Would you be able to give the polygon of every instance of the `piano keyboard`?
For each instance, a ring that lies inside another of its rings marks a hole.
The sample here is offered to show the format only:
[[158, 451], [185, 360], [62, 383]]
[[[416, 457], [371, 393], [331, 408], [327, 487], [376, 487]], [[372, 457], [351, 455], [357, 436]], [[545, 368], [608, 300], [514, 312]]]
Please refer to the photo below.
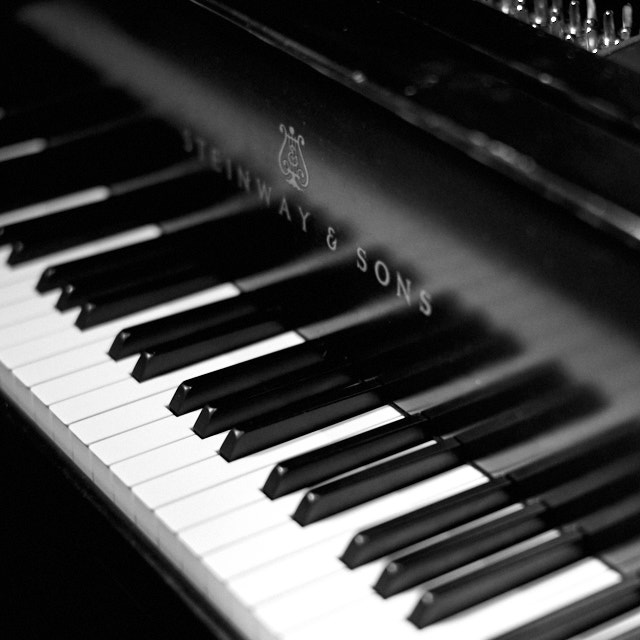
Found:
[[[493, 281], [491, 264], [471, 252], [450, 254], [447, 242], [429, 258], [448, 273], [432, 292], [433, 314], [424, 318], [364, 278], [348, 252], [325, 253], [302, 242], [277, 212], [262, 207], [194, 159], [177, 130], [81, 67], [59, 86], [5, 87], [0, 124], [1, 250], [0, 389], [169, 563], [248, 640], [312, 640], [316, 638], [540, 639], [611, 640], [640, 635], [640, 490], [634, 458], [638, 445], [637, 354], [601, 325], [517, 273]], [[68, 105], [101, 105], [94, 119]], [[20, 44], [35, 37], [4, 25]], [[45, 58], [51, 47], [35, 36]]]

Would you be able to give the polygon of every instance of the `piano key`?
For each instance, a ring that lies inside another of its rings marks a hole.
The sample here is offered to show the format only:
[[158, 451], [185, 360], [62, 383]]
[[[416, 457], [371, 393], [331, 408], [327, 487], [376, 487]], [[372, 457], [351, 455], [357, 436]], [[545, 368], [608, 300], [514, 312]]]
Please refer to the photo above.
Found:
[[181, 279], [187, 279], [195, 274], [202, 275], [202, 269], [196, 269], [188, 262], [177, 265], [165, 263], [128, 265], [120, 268], [114, 266], [108, 274], [91, 274], [74, 278], [64, 285], [55, 306], [60, 311], [83, 305], [92, 299], [108, 296], [125, 296], [129, 294], [129, 290], [149, 290], [163, 282]]
[[110, 197], [110, 190], [108, 186], [98, 185], [35, 203], [14, 208], [0, 213], [0, 223], [4, 226], [38, 218], [70, 209], [77, 208], [101, 202]]
[[585, 556], [585, 547], [595, 550], [605, 544], [604, 539], [611, 545], [617, 536], [625, 535], [629, 527], [637, 526], [639, 507], [637, 496], [621, 500], [608, 507], [602, 508], [566, 527], [556, 538], [487, 565], [470, 574], [435, 587], [427, 591], [410, 616], [411, 621], [420, 628], [506, 591], [580, 559]]
[[[175, 162], [186, 157], [181, 138], [176, 132], [161, 121], [144, 118], [62, 146], [44, 151], [36, 155], [19, 158], [0, 164], [0, 178], [4, 184], [13, 186], [3, 197], [3, 212], [94, 187], [106, 185], [134, 175], [139, 175]], [[33, 175], [39, 175], [37, 183], [29, 178]], [[65, 167], [64, 173], [60, 171], [60, 167]]]
[[90, 445], [89, 449], [104, 465], [109, 466], [122, 461], [171, 443], [193, 436], [190, 428], [194, 417], [187, 414], [177, 419], [173, 417], [165, 418], [136, 427], [119, 435], [107, 438]]
[[[471, 637], [478, 640], [495, 640], [499, 635], [524, 623], [533, 620], [616, 583], [620, 578], [617, 573], [595, 559], [582, 561], [511, 592], [449, 618], [435, 623], [428, 628], [429, 638], [435, 640], [455, 640], [462, 637]], [[339, 633], [339, 629], [333, 625], [324, 627], [323, 621], [341, 620], [340, 609], [319, 619], [313, 619], [285, 634], [285, 638], [300, 640], [316, 626], [325, 631]], [[369, 596], [360, 600], [365, 611], [375, 605], [375, 610], [386, 612], [396, 620], [404, 614], [396, 608], [395, 602], [398, 597], [383, 601]], [[401, 600], [399, 604], [403, 607], [405, 602]], [[350, 608], [358, 605], [351, 603]]]
[[287, 324], [276, 320], [267, 320], [260, 322], [250, 321], [249, 326], [242, 328], [243, 322], [234, 322], [234, 328], [223, 334], [215, 330], [210, 330], [196, 333], [185, 338], [172, 341], [161, 345], [152, 351], [144, 351], [137, 360], [132, 374], [135, 379], [141, 382], [188, 365], [201, 358], [214, 356], [232, 349], [239, 348], [257, 341], [267, 339], [275, 335], [285, 332], [288, 328]]
[[47, 406], [100, 388], [122, 380], [124, 376], [128, 375], [134, 363], [134, 358], [119, 362], [116, 367], [110, 361], [98, 364], [80, 370], [31, 387], [31, 391], [38, 400]]
[[[377, 520], [388, 508], [395, 512], [412, 505], [429, 503], [470, 487], [486, 482], [487, 478], [470, 467], [461, 467], [421, 483], [395, 492], [364, 505], [359, 506], [323, 523], [319, 523], [309, 528], [310, 534], [328, 538], [340, 533], [342, 537], [336, 539], [336, 554], [341, 547], [342, 543], [359, 523]], [[260, 514], [263, 508], [271, 514], [270, 518], [264, 521], [254, 521], [249, 529], [237, 529], [247, 538], [251, 534], [266, 531], [271, 527], [291, 522], [289, 516], [278, 509], [273, 509], [274, 502], [263, 496], [259, 501], [249, 506], [241, 507], [233, 512], [180, 531], [179, 537], [197, 556], [204, 556], [234, 540], [219, 537], [220, 531], [224, 530], [237, 519], [251, 520], [250, 514], [256, 505], [260, 505]], [[292, 534], [291, 549], [297, 538], [297, 544], [305, 545], [307, 538], [307, 530], [295, 525], [293, 529], [287, 529]]]
[[[135, 179], [112, 184], [109, 189], [110, 198], [102, 202], [72, 209], [4, 227], [3, 239], [14, 241], [10, 261], [15, 264], [43, 256], [63, 248], [85, 243], [104, 236], [122, 232], [128, 229], [152, 223], [159, 225], [165, 232], [171, 220], [180, 218], [203, 207], [220, 203], [236, 191], [226, 183], [221, 183], [217, 174], [205, 171], [193, 161], [186, 161]], [[55, 234], [50, 228], [55, 224]]]
[[[622, 614], [638, 606], [640, 599], [640, 587], [637, 578], [631, 578], [618, 583], [596, 592], [592, 595], [574, 602], [568, 606], [547, 615], [500, 636], [498, 640], [523, 640], [534, 637], [538, 640], [560, 640], [564, 638], [573, 638], [575, 633], [585, 631]], [[593, 633], [586, 633], [588, 638]]]
[[380, 458], [385, 454], [392, 454], [416, 445], [431, 437], [447, 433], [453, 424], [458, 430], [470, 415], [477, 421], [482, 416], [497, 412], [507, 404], [513, 404], [527, 395], [539, 392], [541, 384], [551, 384], [560, 373], [554, 365], [543, 365], [499, 380], [494, 384], [474, 389], [469, 393], [456, 395], [451, 401], [433, 406], [419, 418], [410, 418], [400, 423], [358, 436], [332, 446], [309, 452], [301, 456], [280, 462], [274, 469], [263, 489], [268, 496], [275, 498], [291, 490], [296, 490]]
[[201, 306], [188, 311], [165, 318], [134, 326], [129, 326], [118, 333], [109, 350], [109, 355], [116, 360], [139, 353], [154, 345], [178, 338], [186, 333], [190, 334], [208, 327], [214, 327], [238, 320], [246, 316], [257, 312], [257, 307], [245, 293], [241, 298], [232, 300], [222, 304], [215, 304]]
[[366, 530], [357, 533], [349, 543], [341, 558], [348, 567], [355, 568], [420, 540], [425, 539], [470, 520], [506, 506], [511, 503], [511, 495], [506, 491], [507, 481], [502, 479], [492, 480], [489, 484], [470, 489], [467, 493], [457, 495], [432, 506], [414, 510]]
[[[111, 384], [98, 390], [88, 392], [79, 396], [54, 404], [49, 408], [55, 419], [67, 425], [80, 422], [93, 416], [95, 422], [106, 420], [104, 412], [153, 396], [161, 400], [162, 409], [167, 416], [171, 414], [166, 408], [176, 384], [186, 375], [228, 366], [238, 361], [251, 359], [263, 353], [298, 343], [302, 340], [296, 333], [289, 332], [274, 338], [210, 359], [142, 384], [138, 383], [130, 378]], [[91, 431], [90, 425], [86, 424], [76, 429], [84, 434], [86, 430]], [[93, 440], [84, 440], [87, 445]], [[117, 362], [112, 365], [118, 369]]]
[[6, 306], [3, 311], [3, 316], [0, 322], [0, 327], [9, 327], [42, 315], [50, 310], [55, 300], [55, 294], [50, 294], [40, 297], [35, 297]]
[[[211, 401], [252, 389], [251, 394], [261, 392], [277, 386], [282, 382], [299, 379], [309, 371], [324, 371], [324, 367], [331, 369], [341, 362], [347, 363], [365, 356], [367, 346], [375, 344], [379, 347], [383, 338], [388, 332], [388, 322], [402, 322], [408, 319], [406, 310], [395, 308], [388, 313], [374, 319], [368, 318], [334, 332], [323, 332], [322, 337], [313, 338], [302, 344], [285, 352], [271, 355], [254, 362], [250, 368], [241, 366], [227, 372], [225, 376], [214, 373], [184, 382], [177, 390], [171, 404], [171, 410], [178, 413], [204, 406], [207, 401]], [[392, 349], [396, 344], [394, 337], [390, 343], [386, 341], [382, 343]]]
[[[34, 319], [23, 324], [23, 333], [17, 337], [15, 331], [7, 329], [6, 334], [0, 329], [0, 357], [5, 365], [11, 369], [20, 367], [69, 350], [85, 344], [91, 344], [111, 336], [121, 328], [123, 322], [140, 320], [161, 315], [165, 309], [170, 312], [174, 304], [181, 305], [183, 301], [195, 300], [195, 296], [186, 296], [157, 307], [143, 310], [126, 317], [82, 331], [74, 324], [69, 325], [66, 314], [62, 315], [55, 310], [43, 317]], [[222, 298], [238, 294], [238, 289], [233, 285], [228, 283], [201, 293], [205, 295], [209, 293]], [[8, 346], [15, 342], [20, 342], [14, 346]]]
[[135, 229], [97, 240], [75, 247], [64, 249], [51, 255], [14, 266], [4, 264], [0, 266], [0, 274], [3, 284], [10, 284], [21, 282], [31, 291], [44, 269], [57, 260], [74, 260], [123, 247], [137, 244], [158, 237], [160, 230], [156, 225], [145, 225]]
[[431, 544], [393, 559], [384, 569], [374, 586], [375, 591], [385, 598], [389, 597], [467, 564], [502, 549], [544, 532], [549, 526], [543, 517], [545, 509], [542, 505], [533, 504], [525, 506], [506, 516], [450, 537], [439, 543]]
[[604, 623], [596, 628], [592, 630], [584, 632], [572, 637], [571, 640], [633, 640], [634, 634], [636, 634], [640, 628], [640, 608], [636, 608], [628, 613], [617, 617], [608, 623]]
[[[269, 466], [281, 455], [311, 448], [325, 442], [330, 442], [400, 418], [399, 413], [390, 410], [372, 412], [367, 415], [338, 424], [231, 464], [218, 456], [199, 464], [135, 487], [134, 492], [150, 509], [157, 509], [157, 516], [176, 532], [199, 521], [208, 519], [222, 512], [262, 499], [259, 488], [267, 474]], [[245, 483], [245, 488], [241, 490], [239, 484], [229, 485], [234, 479]], [[228, 495], [222, 501], [216, 500], [221, 492]]]
[[559, 526], [564, 522], [595, 509], [612, 500], [616, 500], [638, 489], [635, 455], [631, 455], [577, 476], [566, 482], [530, 499], [525, 507], [516, 513], [456, 536], [450, 535], [443, 543], [425, 545], [395, 558], [385, 570], [375, 587], [380, 594], [386, 597], [463, 565], [516, 542], [520, 539], [541, 532], [549, 526]]
[[184, 275], [180, 274], [171, 275], [161, 280], [155, 282], [149, 287], [143, 285], [130, 287], [124, 292], [108, 293], [89, 300], [82, 305], [76, 324], [79, 328], [84, 329], [111, 321], [144, 309], [148, 307], [164, 303], [180, 297], [198, 292], [221, 283], [220, 277], [204, 274], [198, 270], [188, 270]]
[[169, 303], [140, 312], [116, 321], [111, 325], [103, 325], [85, 332], [77, 330], [70, 332], [80, 342], [80, 336], [99, 334], [106, 336], [56, 354], [17, 368], [13, 373], [24, 385], [30, 387], [84, 368], [109, 361], [108, 350], [111, 343], [111, 337], [125, 322], [138, 320], [143, 321], [169, 316], [187, 309], [238, 295], [239, 291], [233, 284], [227, 283], [192, 295], [177, 299]]
[[[440, 358], [421, 363], [418, 368], [422, 370], [413, 377], [399, 378], [388, 385], [385, 376], [373, 377], [360, 383], [335, 389], [305, 400], [262, 417], [261, 421], [243, 421], [236, 427], [232, 421], [224, 421], [216, 415], [218, 427], [231, 429], [221, 448], [221, 454], [230, 461], [299, 434], [313, 430], [327, 424], [388, 403], [393, 397], [401, 394], [399, 387], [418, 385], [424, 387], [447, 378], [453, 377], [488, 360], [498, 359], [513, 349], [509, 341], [496, 337], [474, 345], [461, 348]], [[304, 419], [295, 415], [303, 401], [305, 408]], [[201, 435], [201, 423], [196, 422], [195, 431]], [[198, 419], [207, 418], [206, 414], [201, 413]]]
[[[483, 452], [484, 447], [500, 447], [502, 431], [495, 428], [517, 429], [518, 437], [526, 438], [530, 426], [539, 431], [539, 421], [552, 426], [556, 418], [565, 419], [575, 412], [589, 411], [592, 407], [581, 391], [576, 395], [572, 389], [558, 389], [533, 401], [529, 401], [470, 427], [461, 427], [456, 436], [430, 448], [418, 449], [392, 457], [313, 488], [299, 505], [293, 518], [301, 524], [306, 524], [327, 516], [360, 501], [365, 501], [381, 493], [442, 471], [472, 459]], [[476, 449], [477, 442], [485, 443]], [[480, 438], [474, 439], [479, 432]], [[488, 426], [490, 433], [485, 433]]]

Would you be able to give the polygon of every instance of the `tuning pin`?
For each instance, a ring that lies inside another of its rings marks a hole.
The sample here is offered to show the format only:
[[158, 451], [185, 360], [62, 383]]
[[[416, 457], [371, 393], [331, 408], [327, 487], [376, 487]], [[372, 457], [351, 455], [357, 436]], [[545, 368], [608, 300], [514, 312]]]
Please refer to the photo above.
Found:
[[603, 19], [603, 32], [599, 42], [599, 48], [607, 48], [616, 44], [617, 44], [614, 19], [613, 13], [610, 9], [604, 12]]
[[599, 44], [599, 39], [597, 25], [597, 17], [595, 0], [587, 0], [587, 19], [585, 20], [584, 27], [583, 46], [589, 51], [596, 52]]
[[529, 24], [529, 15], [527, 10], [526, 5], [524, 0], [515, 0], [512, 6], [512, 15], [522, 22]]
[[569, 23], [564, 38], [569, 41], [579, 43], [579, 39], [582, 38], [582, 25], [580, 7], [578, 0], [571, 0], [569, 7]]
[[506, 14], [510, 14], [511, 13], [512, 5], [512, 0], [501, 0], [499, 5], [499, 9], [502, 13]]
[[619, 34], [619, 40], [622, 41], [629, 39], [631, 35], [632, 21], [632, 12], [633, 10], [631, 4], [625, 4], [622, 9], [622, 27]]
[[548, 24], [548, 11], [547, 0], [534, 0], [534, 9], [533, 13], [531, 17], [531, 25], [535, 28], [546, 28]]
[[549, 21], [548, 30], [554, 36], [562, 38], [564, 35], [564, 22], [562, 6], [562, 0], [552, 0], [549, 16]]

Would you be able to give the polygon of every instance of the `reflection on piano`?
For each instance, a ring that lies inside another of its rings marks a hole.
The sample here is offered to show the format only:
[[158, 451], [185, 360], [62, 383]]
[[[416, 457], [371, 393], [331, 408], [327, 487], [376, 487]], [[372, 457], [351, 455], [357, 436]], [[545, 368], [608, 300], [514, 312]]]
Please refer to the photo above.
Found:
[[[0, 288], [0, 386], [6, 399], [6, 477], [27, 474], [34, 485], [13, 481], [74, 533], [66, 542], [56, 526], [27, 534], [25, 508], [10, 499], [8, 520], [23, 520], [22, 548], [50, 544], [37, 554], [45, 567], [78, 545], [83, 555], [58, 579], [91, 591], [86, 555], [113, 547], [117, 563], [132, 565], [124, 577], [100, 566], [94, 593], [109, 600], [95, 609], [119, 637], [157, 632], [255, 640], [312, 640], [318, 638], [618, 639], [640, 637], [640, 439], [637, 155], [640, 108], [631, 5], [585, 3], [581, 20], [578, 3], [455, 0], [297, 3], [211, 0], [125, 3], [61, 1], [20, 2], [3, 24], [0, 136]], [[101, 535], [94, 512], [65, 515], [74, 499], [59, 491], [59, 473], [34, 474], [19, 455], [39, 461], [41, 448], [116, 526]], [[155, 620], [124, 621], [131, 606], [111, 594], [113, 579]], [[146, 574], [147, 560], [179, 594], [181, 606]], [[14, 609], [24, 613], [24, 574]], [[33, 621], [23, 621], [22, 635], [35, 635]]]

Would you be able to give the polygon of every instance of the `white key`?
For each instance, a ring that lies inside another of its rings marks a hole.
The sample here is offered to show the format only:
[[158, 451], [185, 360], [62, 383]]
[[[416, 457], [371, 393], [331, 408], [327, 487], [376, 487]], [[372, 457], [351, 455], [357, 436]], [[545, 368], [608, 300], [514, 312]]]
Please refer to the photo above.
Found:
[[[158, 516], [170, 529], [177, 532], [201, 521], [264, 499], [263, 493], [259, 490], [264, 484], [271, 470], [271, 466], [251, 472], [229, 480], [222, 479], [217, 485], [158, 510]], [[304, 496], [306, 489], [294, 493], [289, 496], [279, 498], [272, 503], [274, 509], [284, 510], [285, 516], [293, 512]], [[226, 465], [232, 469], [234, 465]]]
[[570, 640], [614, 640], [623, 634], [636, 630], [636, 637], [640, 637], [640, 608], [636, 608], [605, 623], [604, 623], [593, 629], [572, 637]]
[[86, 368], [105, 361], [107, 353], [113, 341], [110, 337], [88, 345], [83, 345], [18, 368], [14, 372], [15, 377], [27, 387], [31, 387]]
[[[141, 383], [129, 378], [102, 388], [55, 404], [50, 407], [53, 416], [62, 423], [69, 425], [118, 407], [156, 394], [161, 404], [165, 405], [169, 403], [177, 386], [184, 380], [258, 357], [265, 354], [302, 343], [304, 339], [294, 332], [287, 332], [275, 337], [220, 355]], [[114, 433], [101, 434], [96, 440], [87, 429], [82, 426], [76, 434], [87, 444]], [[164, 398], [160, 395], [161, 391], [165, 394]]]
[[[55, 304], [59, 293], [55, 291], [44, 295], [34, 296], [24, 300], [3, 306], [2, 315], [0, 319], [0, 323], [3, 328], [18, 325], [25, 321], [42, 316], [45, 313], [49, 313]], [[67, 320], [71, 324], [75, 318], [73, 315], [62, 314]]]
[[[304, 436], [235, 461], [231, 464], [218, 457], [151, 482], [136, 487], [135, 492], [143, 502], [153, 509], [239, 476], [263, 468], [264, 479], [256, 486], [256, 490], [263, 485], [273, 465], [285, 459], [361, 432], [399, 419], [404, 417], [391, 407], [383, 407]], [[176, 511], [190, 510], [185, 502], [175, 505]], [[172, 508], [165, 513], [172, 513]]]
[[191, 428], [199, 412], [195, 411], [179, 417], [171, 416], [133, 429], [113, 437], [102, 440], [90, 446], [92, 453], [104, 464], [109, 466], [168, 444], [194, 435]]
[[68, 209], [76, 208], [90, 204], [106, 200], [110, 195], [110, 189], [106, 186], [96, 186], [87, 189], [19, 208], [8, 211], [0, 214], [0, 224], [3, 226], [48, 215]]
[[134, 457], [118, 463], [112, 466], [113, 475], [125, 488], [130, 493], [130, 488], [136, 485], [174, 471], [215, 455], [227, 433], [222, 433], [203, 440], [194, 434], [186, 439]]
[[529, 583], [428, 627], [429, 637], [435, 640], [450, 640], [454, 638], [468, 637], [470, 633], [479, 640], [488, 640], [548, 614], [619, 582], [622, 577], [597, 559], [586, 559], [530, 583]]
[[[2, 299], [4, 304], [8, 305], [33, 297], [35, 293], [32, 287], [27, 287], [21, 282], [18, 282], [2, 286], [0, 290], [0, 299]], [[2, 259], [0, 256], [0, 262]]]
[[[344, 536], [340, 543], [346, 545], [353, 533], [382, 519], [387, 519], [408, 510], [434, 502], [487, 481], [486, 477], [473, 468], [465, 465], [416, 484], [381, 497], [332, 517], [303, 528], [297, 527], [302, 531], [312, 531], [315, 535], [332, 536], [342, 532]], [[224, 519], [235, 515], [246, 514], [246, 520], [251, 521], [250, 511], [266, 508], [270, 509], [270, 519], [263, 524], [256, 517], [253, 521], [251, 530], [236, 530], [237, 539], [265, 530], [272, 526], [289, 521], [287, 514], [274, 515], [281, 510], [273, 507], [278, 501], [271, 501], [265, 495], [260, 501], [239, 509], [228, 515], [213, 519], [182, 531], [180, 537], [194, 554], [202, 556], [210, 553], [220, 546], [219, 530]], [[304, 544], [304, 535], [297, 542], [294, 535], [291, 544]], [[228, 525], [222, 524], [225, 531]]]
[[28, 140], [24, 140], [13, 144], [5, 145], [0, 148], [0, 162], [4, 162], [13, 159], [37, 154], [43, 151], [47, 148], [47, 140], [44, 138], [33, 138]]
[[103, 387], [127, 378], [139, 357], [135, 355], [117, 362], [109, 360], [54, 379], [35, 386], [31, 390], [35, 397], [47, 406]]
[[[18, 362], [13, 355], [25, 342], [29, 342], [56, 332], [67, 329], [72, 326], [77, 314], [73, 313], [62, 314], [58, 313], [50, 316], [32, 318], [21, 323], [0, 329], [0, 360], [8, 367], [12, 368]], [[37, 357], [37, 352], [33, 352], [32, 357]]]
[[361, 637], [370, 640], [420, 640], [424, 634], [409, 622], [406, 618], [419, 596], [418, 590], [413, 590], [394, 597], [391, 601], [384, 601], [374, 593], [367, 594], [360, 599], [308, 623], [286, 632], [281, 635], [282, 640], [322, 640], [333, 637], [357, 638]]
[[251, 607], [271, 598], [275, 594], [294, 589], [316, 579], [344, 570], [344, 566], [333, 553], [335, 548], [330, 541], [316, 545], [312, 548], [294, 552], [280, 559], [275, 563], [264, 565], [246, 574], [238, 576], [230, 581], [227, 586], [242, 602]]
[[[49, 363], [44, 361], [56, 355], [62, 354], [85, 345], [96, 344], [106, 340], [107, 347], [99, 359], [93, 361], [89, 364], [96, 364], [110, 360], [106, 353], [118, 332], [124, 328], [170, 315], [184, 310], [230, 298], [240, 294], [239, 290], [233, 283], [226, 283], [198, 293], [183, 297], [170, 302], [143, 310], [104, 324], [82, 331], [74, 326], [24, 343], [12, 348], [0, 350], [0, 359], [7, 366], [16, 370], [16, 376], [29, 386], [50, 379], [49, 372], [58, 365], [56, 361]], [[59, 374], [63, 375], [77, 369], [65, 370], [60, 369]], [[43, 362], [44, 369], [43, 376], [39, 373], [40, 362]], [[21, 375], [25, 372], [24, 381]]]

